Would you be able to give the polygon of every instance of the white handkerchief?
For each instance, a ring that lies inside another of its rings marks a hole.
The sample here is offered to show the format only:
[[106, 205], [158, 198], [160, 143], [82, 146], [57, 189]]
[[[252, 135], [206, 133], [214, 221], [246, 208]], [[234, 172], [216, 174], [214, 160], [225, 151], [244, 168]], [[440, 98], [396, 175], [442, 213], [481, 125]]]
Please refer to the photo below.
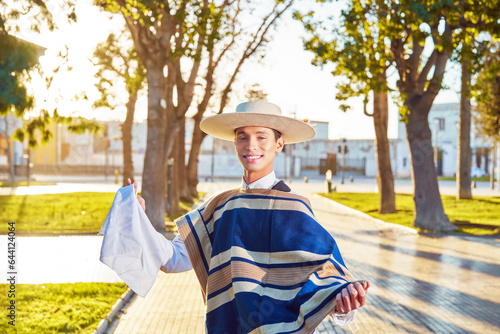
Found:
[[104, 235], [101, 249], [100, 260], [116, 272], [121, 279], [138, 295], [145, 297], [153, 285], [161, 266], [166, 262], [168, 255], [166, 248], [167, 239], [155, 230], [138, 201], [134, 189], [134, 184], [118, 189], [111, 208], [99, 232], [100, 235]]

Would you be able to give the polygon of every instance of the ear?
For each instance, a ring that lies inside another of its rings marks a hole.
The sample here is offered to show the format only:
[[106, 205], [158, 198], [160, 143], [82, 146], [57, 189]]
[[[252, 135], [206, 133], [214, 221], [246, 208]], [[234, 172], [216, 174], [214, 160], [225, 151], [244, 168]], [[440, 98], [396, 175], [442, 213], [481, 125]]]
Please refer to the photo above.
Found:
[[282, 151], [285, 143], [283, 137], [282, 137], [278, 138], [278, 139], [276, 143], [276, 148], [275, 153], [278, 153]]

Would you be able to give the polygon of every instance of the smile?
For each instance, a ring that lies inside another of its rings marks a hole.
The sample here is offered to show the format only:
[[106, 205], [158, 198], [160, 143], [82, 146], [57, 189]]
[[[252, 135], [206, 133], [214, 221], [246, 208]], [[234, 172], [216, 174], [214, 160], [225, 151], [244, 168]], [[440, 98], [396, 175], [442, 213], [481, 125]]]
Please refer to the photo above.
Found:
[[260, 159], [263, 156], [261, 155], [253, 155], [251, 156], [244, 156], [245, 159], [250, 162]]

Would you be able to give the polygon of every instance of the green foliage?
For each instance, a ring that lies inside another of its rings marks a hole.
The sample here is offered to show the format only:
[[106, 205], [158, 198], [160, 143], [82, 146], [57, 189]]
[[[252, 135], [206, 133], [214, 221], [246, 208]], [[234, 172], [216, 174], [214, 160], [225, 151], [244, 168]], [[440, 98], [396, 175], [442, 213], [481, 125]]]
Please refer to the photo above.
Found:
[[[458, 222], [465, 223], [460, 225], [458, 231], [466, 234], [483, 235], [496, 234], [500, 233], [500, 218], [497, 213], [500, 209], [500, 197], [489, 197], [475, 196], [473, 200], [457, 200], [455, 196], [450, 196], [446, 195], [441, 197], [445, 211], [451, 222]], [[390, 214], [378, 214], [379, 194], [375, 193], [345, 193], [335, 192], [328, 195], [321, 195], [352, 208], [365, 213], [375, 218], [388, 222], [405, 226], [410, 228], [414, 228], [413, 223], [414, 218], [413, 214], [414, 202], [411, 194], [396, 194], [396, 201], [398, 213]]]
[[244, 98], [248, 101], [266, 101], [268, 96], [268, 95], [261, 87], [258, 83], [254, 83], [248, 90]]
[[112, 109], [117, 108], [118, 102], [116, 99], [116, 92], [112, 89], [117, 80], [123, 80], [128, 94], [130, 96], [134, 95], [145, 86], [146, 70], [138, 58], [137, 52], [135, 47], [130, 39], [130, 33], [127, 31], [123, 31], [117, 36], [114, 34], [110, 34], [106, 41], [98, 44], [94, 53], [94, 57], [98, 70], [95, 76], [98, 80], [96, 86], [101, 94], [101, 98], [93, 103], [93, 108], [104, 107]]
[[[0, 115], [5, 115], [13, 110], [19, 118], [26, 112], [33, 107], [33, 97], [28, 95], [25, 85], [25, 81], [28, 80], [27, 72], [37, 65], [40, 54], [40, 47], [14, 37], [13, 34], [20, 32], [21, 26], [24, 28], [29, 27], [29, 29], [35, 32], [40, 32], [41, 26], [47, 26], [48, 30], [52, 30], [56, 27], [51, 13], [48, 8], [46, 2], [41, 0], [33, 1], [20, 0], [5, 2], [0, 0]], [[67, 13], [69, 21], [76, 22], [75, 5], [72, 1], [63, 1], [61, 4]]]
[[[19, 32], [21, 28], [25, 29], [28, 28], [34, 32], [39, 33], [44, 26], [51, 30], [51, 31], [57, 28], [53, 18], [52, 14], [47, 5], [48, 1], [38, 0], [34, 1], [26, 0], [17, 0], [15, 1], [0, 1], [0, 34], [14, 34]], [[75, 9], [76, 2], [72, 0], [64, 0], [57, 2], [62, 8], [66, 15], [68, 22], [76, 22], [77, 20]]]
[[21, 142], [27, 139], [30, 148], [36, 148], [40, 140], [42, 145], [46, 144], [53, 136], [49, 128], [51, 122], [67, 125], [68, 130], [78, 134], [82, 134], [88, 131], [90, 133], [97, 134], [103, 131], [104, 127], [98, 122], [94, 120], [89, 120], [79, 116], [60, 116], [55, 109], [53, 115], [50, 115], [48, 111], [43, 108], [40, 112], [39, 116], [33, 117], [25, 121], [22, 129], [20, 128], [15, 130], [12, 136], [15, 139]]
[[474, 114], [474, 123], [480, 132], [490, 138], [500, 140], [500, 44], [497, 44], [495, 53], [488, 54], [484, 59], [484, 64], [473, 88], [474, 96], [477, 103], [476, 111]]
[[[364, 1], [352, 0], [342, 12], [340, 21], [320, 22], [314, 19], [316, 13], [295, 13], [294, 17], [304, 23], [304, 27], [310, 36], [305, 40], [305, 47], [316, 55], [313, 61], [314, 65], [323, 65], [329, 62], [336, 64], [333, 74], [346, 76], [349, 80], [338, 87], [337, 99], [344, 100], [353, 96], [365, 96], [371, 90], [379, 91], [388, 90], [383, 81], [377, 80], [380, 73], [394, 63], [399, 75], [397, 84], [401, 101], [400, 112], [404, 118], [410, 110], [404, 106], [415, 95], [430, 95], [435, 97], [442, 87], [445, 63], [454, 51], [457, 58], [468, 54], [469, 59], [477, 59], [478, 51], [489, 37], [485, 32], [495, 36], [500, 30], [498, 20], [500, 16], [498, 0], [491, 0], [484, 2], [449, 0], [434, 0], [430, 1], [412, 0], [395, 1], [389, 0]], [[327, 1], [317, 0], [319, 4]], [[332, 27], [324, 26], [328, 22]]]
[[[21, 28], [29, 27], [33, 32], [40, 32], [41, 28], [45, 26], [50, 30], [56, 29], [56, 25], [48, 7], [46, 1], [28, 1], [22, 0], [13, 2], [0, 2], [0, 117], [12, 112], [19, 118], [25, 118], [27, 112], [33, 109], [35, 102], [33, 96], [29, 95], [26, 86], [30, 78], [28, 72], [38, 67], [38, 59], [44, 51], [41, 47], [12, 36], [12, 34], [19, 32]], [[15, 130], [13, 138], [23, 142], [26, 137], [31, 148], [38, 145], [38, 137], [43, 145], [53, 137], [48, 127], [52, 120], [69, 125], [68, 130], [81, 133], [86, 130], [93, 132], [99, 131], [100, 127], [95, 121], [87, 121], [80, 117], [59, 117], [56, 110], [51, 114], [46, 110], [41, 110], [38, 115], [25, 121], [23, 127]], [[66, 13], [68, 21], [76, 22], [75, 4], [71, 1], [63, 1], [58, 3]], [[46, 77], [47, 87], [50, 87], [53, 77]], [[58, 67], [54, 72], [58, 71]]]
[[[133, 36], [136, 47], [141, 48], [140, 53], [145, 52], [158, 51], [146, 48], [165, 48], [167, 58], [174, 59], [179, 59], [185, 56], [199, 62], [205, 47], [208, 52], [221, 37], [219, 29], [226, 14], [226, 2], [217, 5], [216, 1], [202, 0], [174, 1], [130, 1], [94, 0], [95, 4], [103, 9], [112, 13], [120, 13], [124, 16], [131, 31], [140, 31], [141, 37], [137, 35]], [[157, 43], [150, 44], [156, 39]]]
[[[342, 10], [340, 20], [336, 17], [326, 21], [319, 20], [312, 11], [304, 14], [295, 11], [294, 18], [302, 22], [309, 36], [304, 41], [305, 49], [314, 53], [313, 65], [322, 66], [331, 63], [335, 65], [332, 75], [340, 76], [348, 79], [337, 85], [338, 92], [336, 96], [337, 100], [344, 101], [352, 97], [363, 96], [365, 106], [368, 102], [368, 95], [370, 91], [381, 92], [389, 90], [385, 76], [387, 69], [392, 63], [392, 57], [384, 29], [387, 18], [384, 14], [389, 10], [384, 2], [371, 2], [371, 9], [361, 1], [350, 1], [346, 9]], [[349, 107], [342, 103], [341, 110], [346, 111]], [[378, 21], [373, 19], [375, 15]]]
[[33, 106], [33, 97], [29, 95], [24, 84], [26, 77], [27, 71], [36, 66], [38, 62], [38, 51], [36, 46], [30, 43], [4, 33], [0, 35], [0, 115], [5, 116], [13, 109], [18, 117], [22, 116], [25, 111]]
[[[16, 284], [16, 327], [9, 326], [6, 320], [0, 323], [0, 332], [6, 333], [93, 333], [100, 321], [107, 316], [115, 303], [127, 289], [124, 283], [70, 283], [66, 284]], [[4, 310], [11, 300], [8, 296], [9, 285], [0, 283], [0, 304]]]

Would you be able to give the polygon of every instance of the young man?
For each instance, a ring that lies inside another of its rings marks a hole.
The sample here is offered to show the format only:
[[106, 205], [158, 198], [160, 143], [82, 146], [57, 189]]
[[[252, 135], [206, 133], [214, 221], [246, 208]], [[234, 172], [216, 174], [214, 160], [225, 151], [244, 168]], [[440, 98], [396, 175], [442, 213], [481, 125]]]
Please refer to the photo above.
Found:
[[[311, 333], [327, 315], [331, 315], [338, 324], [348, 323], [354, 319], [355, 310], [364, 305], [369, 284], [364, 281], [355, 282], [345, 265], [334, 240], [329, 233], [317, 223], [307, 199], [292, 192], [288, 186], [276, 178], [273, 168], [273, 164], [276, 154], [282, 151], [285, 143], [294, 143], [309, 140], [315, 136], [315, 130], [307, 123], [281, 115], [280, 107], [267, 102], [248, 102], [238, 105], [235, 113], [222, 114], [205, 119], [200, 126], [203, 131], [217, 138], [234, 141], [236, 153], [244, 171], [241, 187], [216, 194], [195, 210], [176, 220], [180, 235], [165, 247], [166, 262], [161, 269], [166, 272], [181, 272], [194, 268], [201, 287], [207, 308], [206, 324], [208, 333]], [[145, 210], [144, 200], [139, 199], [141, 204]]]

